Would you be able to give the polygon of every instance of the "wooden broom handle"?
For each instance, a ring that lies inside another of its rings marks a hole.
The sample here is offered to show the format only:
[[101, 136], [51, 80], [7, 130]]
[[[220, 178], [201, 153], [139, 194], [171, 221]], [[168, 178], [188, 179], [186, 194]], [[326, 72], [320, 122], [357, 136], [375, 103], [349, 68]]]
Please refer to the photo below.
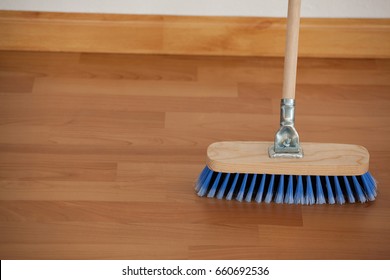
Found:
[[288, 9], [287, 23], [286, 44], [284, 67], [283, 94], [282, 98], [295, 99], [296, 77], [297, 69], [298, 47], [299, 34], [300, 16], [301, 0], [289, 0]]

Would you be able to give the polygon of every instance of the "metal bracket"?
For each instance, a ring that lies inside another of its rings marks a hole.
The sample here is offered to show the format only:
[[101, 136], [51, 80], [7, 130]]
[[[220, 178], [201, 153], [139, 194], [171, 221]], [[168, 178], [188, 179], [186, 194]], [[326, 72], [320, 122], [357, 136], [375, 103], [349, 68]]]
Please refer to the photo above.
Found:
[[274, 145], [270, 146], [268, 151], [270, 158], [303, 158], [303, 151], [300, 145], [299, 140], [299, 136], [297, 131], [294, 126], [295, 116], [295, 99], [281, 99], [280, 124], [280, 129], [276, 132], [275, 138]]

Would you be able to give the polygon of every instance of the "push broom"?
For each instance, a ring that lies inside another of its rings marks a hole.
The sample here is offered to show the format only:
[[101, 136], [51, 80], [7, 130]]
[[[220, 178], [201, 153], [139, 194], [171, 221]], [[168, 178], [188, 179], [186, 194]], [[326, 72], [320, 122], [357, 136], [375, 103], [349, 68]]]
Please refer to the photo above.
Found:
[[301, 0], [289, 0], [284, 71], [283, 92], [280, 111], [280, 127], [275, 136], [274, 142], [237, 141], [217, 142], [210, 145], [207, 150], [207, 162], [197, 181], [195, 190], [199, 196], [215, 197], [221, 199], [244, 201], [252, 201], [269, 203], [273, 201], [277, 203], [298, 204], [339, 204], [372, 201], [376, 196], [376, 182], [368, 170], [369, 166], [369, 153], [364, 147], [350, 144], [300, 143], [298, 133], [294, 126], [295, 116], [295, 94], [299, 28]]

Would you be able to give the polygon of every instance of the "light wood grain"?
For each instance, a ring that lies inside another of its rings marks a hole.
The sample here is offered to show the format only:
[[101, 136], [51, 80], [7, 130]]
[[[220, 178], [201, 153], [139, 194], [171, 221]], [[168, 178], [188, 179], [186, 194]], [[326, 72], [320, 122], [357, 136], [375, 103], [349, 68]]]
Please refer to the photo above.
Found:
[[[0, 50], [20, 50], [76, 52], [116, 53], [206, 55], [270, 56], [284, 57], [286, 20], [282, 18], [211, 17], [181, 16], [88, 14], [66, 13], [32, 12], [0, 11]], [[390, 19], [339, 19], [303, 18], [301, 26], [299, 57], [390, 58]]]
[[224, 141], [226, 142], [217, 142], [210, 145], [207, 150], [207, 164], [210, 169], [217, 172], [232, 173], [265, 174], [304, 175], [337, 176], [342, 176], [361, 175], [367, 172], [369, 167], [369, 153], [364, 147], [355, 145], [323, 143], [301, 143], [304, 155], [302, 159], [276, 158], [270, 158], [268, 154], [268, 149], [274, 142]]
[[295, 99], [296, 79], [297, 68], [298, 52], [299, 40], [300, 22], [300, 18], [301, 0], [289, 0], [288, 5], [288, 9], [286, 37], [286, 45], [284, 61], [284, 72], [283, 87], [282, 98], [291, 99]]
[[[199, 198], [192, 188], [207, 159], [207, 147], [212, 143], [222, 141], [272, 141], [279, 124], [279, 107], [283, 76], [283, 58], [186, 56], [0, 51], [0, 259], [390, 259], [390, 187], [390, 149], [388, 144], [390, 112], [390, 61], [385, 59], [343, 59], [303, 58], [298, 62], [296, 121], [302, 142], [349, 143], [366, 147], [370, 153], [370, 171], [378, 182], [378, 196], [374, 202], [360, 204], [305, 206], [249, 203]], [[31, 17], [50, 24], [59, 24], [56, 17], [32, 13]], [[126, 27], [127, 16], [118, 16], [114, 23], [109, 15], [106, 21]], [[188, 21], [185, 27], [179, 19], [175, 23], [175, 28], [187, 28], [199, 23]], [[219, 28], [221, 21], [215, 18], [202, 26]], [[176, 43], [194, 42], [187, 33]], [[64, 22], [75, 15], [62, 15]], [[87, 20], [89, 16], [78, 15], [80, 20]], [[230, 33], [236, 27], [228, 25]], [[263, 25], [263, 29], [275, 27]]]

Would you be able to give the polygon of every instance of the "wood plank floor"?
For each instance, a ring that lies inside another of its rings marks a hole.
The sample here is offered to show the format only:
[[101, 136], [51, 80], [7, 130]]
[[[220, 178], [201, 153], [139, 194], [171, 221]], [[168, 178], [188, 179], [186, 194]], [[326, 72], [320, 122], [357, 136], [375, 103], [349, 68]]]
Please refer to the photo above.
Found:
[[206, 147], [214, 141], [229, 140], [271, 140], [278, 125], [283, 60], [278, 58], [205, 57], [21, 52], [0, 52], [0, 259], [390, 259], [390, 60], [303, 59], [299, 60], [296, 125], [301, 135], [301, 141], [361, 144], [371, 152], [370, 169], [379, 183], [379, 193], [376, 202], [364, 204], [307, 206], [246, 203], [199, 198], [194, 194], [193, 185], [204, 164]]

